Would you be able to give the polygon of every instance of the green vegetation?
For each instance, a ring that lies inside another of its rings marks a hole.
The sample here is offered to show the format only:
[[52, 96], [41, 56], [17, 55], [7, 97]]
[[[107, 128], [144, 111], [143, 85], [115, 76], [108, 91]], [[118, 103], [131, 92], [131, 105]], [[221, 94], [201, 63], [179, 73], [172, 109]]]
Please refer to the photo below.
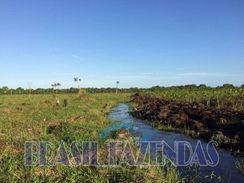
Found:
[[218, 143], [219, 147], [227, 149], [233, 152], [237, 155], [243, 156], [244, 149], [243, 148], [243, 125], [244, 113], [243, 109], [244, 95], [242, 88], [236, 88], [231, 85], [226, 84], [224, 87], [214, 88], [201, 88], [194, 86], [175, 87], [165, 88], [156, 87], [140, 94], [138, 93], [132, 96], [132, 100], [134, 103], [134, 107], [132, 113], [135, 117], [150, 121], [148, 122], [159, 129], [166, 131], [174, 131], [186, 134], [192, 137], [210, 140], [214, 140]]
[[[80, 80], [76, 78], [74, 78], [74, 82], [76, 82], [78, 88], [69, 88], [65, 89], [57, 88], [62, 85], [59, 83], [50, 84], [51, 88], [43, 89], [45, 88], [29, 89], [25, 89], [21, 87], [19, 87], [15, 89], [4, 86], [5, 87], [0, 88], [0, 95], [14, 95], [29, 94], [31, 90], [31, 94], [51, 94], [55, 93], [62, 94], [72, 94], [79, 93], [79, 91], [83, 89], [80, 88]], [[117, 88], [117, 80], [116, 84], [116, 88], [85, 88], [85, 90], [89, 93], [117, 93], [115, 92], [123, 93], [127, 93], [143, 91], [146, 89], [133, 88], [127, 89], [123, 89]]]
[[[177, 101], [186, 102], [202, 102], [202, 101], [206, 102], [209, 106], [213, 106], [219, 108], [229, 108], [233, 110], [244, 110], [244, 85], [239, 86], [241, 87], [236, 87], [231, 84], [224, 84], [223, 86], [214, 88], [213, 87], [209, 87], [203, 84], [199, 85], [200, 86], [194, 85], [176, 86], [168, 87], [164, 87], [156, 86], [148, 89], [142, 88], [130, 88], [126, 89], [122, 88], [118, 89], [119, 81], [116, 82], [116, 88], [92, 88], [80, 89], [80, 85], [81, 79], [75, 76], [74, 80], [77, 84], [77, 88], [61, 89], [57, 88], [62, 85], [59, 83], [52, 84], [52, 88], [44, 89], [43, 88], [31, 89], [31, 95], [32, 94], [51, 94], [55, 93], [62, 94], [73, 94], [81, 92], [82, 93], [99, 93], [132, 93], [141, 92], [146, 93], [153, 96], [159, 96]], [[0, 95], [7, 95], [14, 94], [18, 95], [23, 94], [30, 94], [30, 89], [25, 89], [20, 87], [15, 89], [4, 86], [4, 87], [0, 88]]]
[[[4, 95], [0, 96], [0, 142], [1, 146], [0, 153], [0, 181], [3, 182], [80, 182], [183, 182], [183, 179], [180, 181], [180, 176], [176, 168], [169, 164], [165, 165], [165, 171], [163, 172], [158, 168], [150, 168], [128, 167], [126, 165], [120, 168], [84, 167], [81, 166], [77, 167], [56, 166], [54, 167], [24, 167], [24, 141], [39, 141], [41, 140], [50, 141], [57, 145], [62, 139], [67, 145], [74, 141], [89, 141], [93, 140], [103, 144], [104, 140], [99, 138], [99, 132], [111, 122], [107, 119], [107, 114], [117, 103], [129, 100], [129, 94], [87, 94], [82, 97], [78, 97], [77, 94], [59, 94], [57, 95], [25, 95]], [[99, 153], [102, 156], [106, 154], [102, 149]], [[57, 98], [60, 102], [58, 106], [56, 102]]]
[[166, 88], [157, 86], [152, 88], [145, 91], [146, 94], [153, 96], [158, 96], [177, 101], [184, 102], [204, 102], [211, 107], [222, 108], [229, 108], [233, 110], [237, 110], [240, 111], [244, 110], [244, 88], [242, 87], [234, 87], [233, 85], [229, 84], [224, 84], [222, 87], [212, 88], [205, 85], [198, 85], [200, 86], [192, 85], [180, 86], [168, 87]]
[[[241, 111], [244, 109], [244, 91], [243, 87], [237, 87], [227, 84], [222, 87], [212, 88], [203, 85], [197, 86], [193, 85], [173, 87], [154, 87], [150, 89], [143, 89], [133, 88], [129, 89], [107, 88], [102, 89], [90, 88], [85, 89], [84, 95], [80, 95], [82, 89], [70, 88], [72, 89], [58, 89], [59, 83], [52, 84], [53, 88], [45, 89], [26, 90], [22, 88], [12, 89], [3, 86], [0, 90], [0, 143], [1, 147], [0, 152], [0, 182], [7, 182], [86, 182], [183, 182], [187, 181], [180, 174], [175, 167], [168, 163], [163, 167], [159, 168], [151, 168], [129, 167], [125, 165], [120, 168], [90, 167], [67, 167], [63, 166], [47, 167], [24, 167], [24, 141], [50, 141], [57, 145], [62, 140], [68, 145], [73, 141], [98, 141], [102, 147], [106, 139], [99, 138], [99, 132], [110, 123], [107, 115], [111, 108], [121, 102], [129, 101], [131, 92], [141, 92], [145, 94], [182, 102], [204, 102], [211, 107], [224, 108]], [[173, 126], [169, 125], [166, 126], [159, 123], [155, 124], [156, 127], [163, 130], [174, 130]], [[99, 153], [101, 157], [107, 155], [106, 150], [102, 149]], [[185, 133], [195, 135], [194, 131], [187, 129]], [[238, 163], [237, 166], [241, 171], [243, 168], [242, 163]], [[222, 140], [219, 136], [215, 136], [215, 140]], [[115, 135], [109, 138], [117, 138]], [[117, 86], [120, 83], [116, 82]]]

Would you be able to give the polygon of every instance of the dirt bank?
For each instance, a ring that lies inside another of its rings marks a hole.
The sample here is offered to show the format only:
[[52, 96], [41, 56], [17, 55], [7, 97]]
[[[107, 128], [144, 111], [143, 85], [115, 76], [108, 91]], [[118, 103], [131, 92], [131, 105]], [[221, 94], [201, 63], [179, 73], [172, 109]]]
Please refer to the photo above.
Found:
[[226, 109], [217, 109], [216, 107], [212, 107], [208, 106], [205, 102], [195, 103], [182, 103], [158, 97], [154, 97], [143, 95], [137, 93], [132, 96], [132, 100], [135, 104], [132, 113], [135, 117], [145, 120], [148, 120], [150, 123], [167, 125], [172, 127], [177, 131], [192, 131], [195, 137], [203, 138], [209, 140], [216, 140], [220, 147], [231, 150], [243, 155], [244, 151], [244, 112], [239, 112], [233, 111]]

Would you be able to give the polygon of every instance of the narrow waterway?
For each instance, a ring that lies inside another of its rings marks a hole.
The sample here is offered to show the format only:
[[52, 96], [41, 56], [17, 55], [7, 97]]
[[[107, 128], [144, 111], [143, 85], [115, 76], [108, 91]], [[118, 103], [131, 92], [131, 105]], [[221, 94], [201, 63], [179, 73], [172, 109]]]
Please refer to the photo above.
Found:
[[[128, 129], [129, 132], [133, 135], [136, 140], [141, 141], [163, 141], [163, 140], [167, 143], [172, 147], [174, 147], [174, 141], [186, 141], [190, 143], [193, 148], [195, 147], [198, 141], [197, 139], [193, 139], [183, 134], [176, 133], [172, 132], [167, 132], [161, 131], [152, 127], [146, 122], [142, 120], [134, 118], [129, 112], [129, 106], [123, 103], [115, 107], [109, 115], [109, 118], [114, 122], [101, 132], [101, 137], [106, 138], [112, 131], [117, 130], [124, 128]], [[244, 183], [244, 175], [237, 169], [235, 164], [237, 160], [233, 155], [227, 151], [223, 150], [218, 150], [220, 157], [219, 163], [217, 167], [201, 167], [197, 169], [201, 175], [201, 177], [208, 176], [215, 174], [215, 179], [210, 180], [209, 178], [201, 180], [200, 182], [213, 182], [213, 180], [217, 181], [216, 177], [221, 176], [221, 182], [227, 182]], [[183, 176], [189, 176], [193, 170], [188, 167], [184, 168], [179, 168]], [[203, 147], [206, 147], [207, 143], [202, 141]]]

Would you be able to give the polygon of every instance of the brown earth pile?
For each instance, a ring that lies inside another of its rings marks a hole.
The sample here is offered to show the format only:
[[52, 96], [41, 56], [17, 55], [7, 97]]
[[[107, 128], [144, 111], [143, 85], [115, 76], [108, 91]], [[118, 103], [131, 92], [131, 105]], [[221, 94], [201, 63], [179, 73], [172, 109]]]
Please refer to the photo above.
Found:
[[208, 140], [213, 139], [217, 141], [220, 147], [221, 147], [235, 151], [244, 152], [244, 112], [232, 111], [228, 109], [218, 109], [215, 107], [211, 107], [204, 102], [183, 103], [170, 100], [162, 98], [143, 95], [137, 93], [132, 96], [132, 100], [136, 105], [133, 110], [132, 113], [134, 116], [141, 119], [150, 121], [151, 123], [155, 122], [162, 123], [166, 125], [170, 125], [176, 129], [189, 129], [195, 131], [195, 136], [198, 137], [208, 139]]

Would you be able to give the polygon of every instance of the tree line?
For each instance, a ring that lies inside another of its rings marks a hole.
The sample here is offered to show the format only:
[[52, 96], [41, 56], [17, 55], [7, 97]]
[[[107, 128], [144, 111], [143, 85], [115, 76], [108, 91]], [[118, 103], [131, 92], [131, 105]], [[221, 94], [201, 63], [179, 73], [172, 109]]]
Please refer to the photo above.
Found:
[[[227, 89], [231, 89], [243, 88], [244, 90], [244, 84], [239, 87], [237, 87], [231, 84], [225, 84], [222, 86], [214, 87], [210, 87], [206, 85], [202, 84], [200, 85], [196, 85], [192, 84], [194, 85], [170, 86], [172, 87], [155, 86], [151, 88], [139, 88], [135, 87], [131, 88], [117, 88], [119, 87], [113, 88], [109, 88], [111, 87], [105, 88], [85, 88], [86, 92], [91, 93], [127, 93], [136, 92], [151, 91], [153, 92], [162, 91], [166, 89], [184, 89], [195, 90], [222, 89], [226, 88]], [[4, 86], [0, 88], [0, 95], [19, 94], [52, 94], [56, 93], [61, 94], [69, 94], [78, 93], [80, 89], [78, 86], [78, 88], [74, 88], [72, 87], [67, 89], [63, 89], [57, 88], [62, 85], [58, 83], [52, 85], [52, 88], [45, 88], [29, 89], [25, 89], [21, 87], [15, 88], [15, 89]]]
[[[45, 88], [29, 89], [25, 89], [21, 87], [19, 87], [15, 89], [4, 86], [5, 87], [0, 88], [0, 95], [9, 95], [14, 94], [12, 95], [21, 94], [71, 94], [78, 93], [80, 89], [76, 88], [60, 89], [56, 88], [56, 85], [55, 88]], [[123, 93], [134, 92], [138, 92], [143, 91], [143, 89], [135, 88], [124, 89], [112, 88], [85, 88], [86, 92], [91, 93]]]

